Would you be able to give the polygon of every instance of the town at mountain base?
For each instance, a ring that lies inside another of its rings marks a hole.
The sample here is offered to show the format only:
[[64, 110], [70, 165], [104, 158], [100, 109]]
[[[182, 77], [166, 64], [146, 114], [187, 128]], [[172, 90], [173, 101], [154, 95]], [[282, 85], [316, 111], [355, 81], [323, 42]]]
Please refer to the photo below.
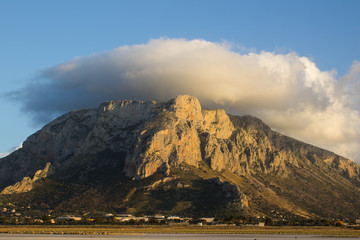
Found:
[[167, 102], [118, 101], [104, 102], [99, 108], [72, 111], [56, 119], [28, 138], [20, 149], [0, 160], [0, 205], [5, 208], [11, 204], [20, 215], [48, 214], [52, 215], [75, 214], [123, 213], [137, 215], [161, 214], [194, 217], [241, 217], [262, 219], [269, 218], [284, 222], [294, 219], [355, 219], [360, 217], [360, 167], [356, 163], [330, 152], [277, 133], [257, 118], [250, 116], [230, 116], [223, 109], [203, 110], [197, 98], [183, 94]]

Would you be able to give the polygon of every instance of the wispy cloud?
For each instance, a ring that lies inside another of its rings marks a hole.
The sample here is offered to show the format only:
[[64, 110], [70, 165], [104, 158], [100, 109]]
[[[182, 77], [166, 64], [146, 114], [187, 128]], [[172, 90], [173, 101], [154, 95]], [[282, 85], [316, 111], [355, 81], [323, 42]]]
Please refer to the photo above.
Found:
[[4, 153], [0, 153], [0, 158], [6, 157], [7, 156], [13, 152], [21, 148], [22, 148], [22, 142], [19, 146], [15, 147], [12, 148], [7, 151], [9, 152]]
[[198, 97], [205, 108], [222, 107], [232, 114], [251, 114], [259, 117], [276, 130], [312, 144], [332, 150], [354, 160], [360, 160], [360, 118], [358, 110], [358, 102], [360, 62], [355, 62], [348, 75], [336, 80], [336, 72], [320, 71], [310, 59], [299, 56], [295, 53], [278, 54], [273, 52], [245, 52], [226, 42], [216, 43], [202, 40], [168, 39], [154, 39], [145, 44], [120, 47], [107, 52], [74, 59], [60, 65], [43, 70], [40, 75], [23, 89], [12, 93], [12, 97], [20, 101], [24, 110], [33, 116], [34, 121], [44, 123], [64, 112], [74, 109], [95, 107], [104, 100], [127, 99], [152, 100], [165, 101], [179, 94], [189, 94]]

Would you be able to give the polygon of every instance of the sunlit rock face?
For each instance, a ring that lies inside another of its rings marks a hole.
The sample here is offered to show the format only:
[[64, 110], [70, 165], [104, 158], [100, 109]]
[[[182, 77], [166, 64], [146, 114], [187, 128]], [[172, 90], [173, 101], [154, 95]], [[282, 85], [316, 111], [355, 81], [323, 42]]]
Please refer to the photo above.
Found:
[[[203, 154], [211, 154], [210, 152], [202, 153], [202, 135], [210, 135], [217, 139], [229, 138], [233, 132], [234, 128], [229, 118], [223, 110], [202, 110], [199, 102], [195, 97], [187, 96], [179, 96], [165, 104], [158, 116], [148, 121], [137, 135], [138, 140], [135, 145], [135, 151], [127, 157], [125, 170], [128, 176], [134, 176], [142, 178], [150, 175], [160, 169], [169, 170], [170, 166], [178, 166], [182, 164], [187, 164], [197, 167], [199, 162], [203, 160]], [[207, 145], [214, 145], [214, 143], [208, 143]], [[219, 168], [215, 163], [213, 167]]]
[[41, 169], [37, 171], [32, 179], [29, 177], [24, 177], [21, 181], [7, 187], [3, 190], [0, 194], [13, 194], [26, 192], [31, 191], [34, 187], [34, 183], [39, 180], [45, 178], [46, 178], [50, 168], [51, 163], [47, 163], [44, 169]]

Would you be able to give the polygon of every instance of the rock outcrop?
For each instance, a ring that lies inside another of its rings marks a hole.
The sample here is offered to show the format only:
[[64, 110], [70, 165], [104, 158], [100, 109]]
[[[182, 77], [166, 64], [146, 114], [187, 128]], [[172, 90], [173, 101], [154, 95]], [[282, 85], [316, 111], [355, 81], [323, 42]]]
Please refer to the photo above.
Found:
[[46, 178], [51, 164], [49, 163], [48, 162], [43, 170], [39, 170], [37, 171], [32, 179], [29, 177], [24, 177], [21, 181], [16, 183], [16, 184], [6, 187], [0, 194], [9, 194], [22, 193], [30, 191], [33, 189], [34, 185], [35, 182], [41, 179]]

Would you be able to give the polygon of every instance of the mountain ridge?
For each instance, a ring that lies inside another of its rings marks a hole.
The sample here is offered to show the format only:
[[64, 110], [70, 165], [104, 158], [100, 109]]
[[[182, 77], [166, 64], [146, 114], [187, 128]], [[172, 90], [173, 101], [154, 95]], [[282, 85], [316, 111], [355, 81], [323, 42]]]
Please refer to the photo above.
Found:
[[[330, 216], [338, 211], [332, 204], [337, 203], [344, 207], [341, 214], [347, 218], [360, 209], [355, 197], [360, 197], [360, 166], [336, 154], [275, 132], [259, 119], [248, 115], [240, 117], [226, 114], [225, 110], [203, 110], [197, 98], [182, 94], [165, 103], [136, 101], [129, 100], [104, 102], [96, 109], [78, 110], [67, 113], [48, 124], [25, 141], [22, 148], [0, 160], [0, 186], [3, 191], [1, 195], [17, 199], [16, 195], [29, 196], [48, 184], [74, 184], [78, 186], [96, 186], [99, 191], [109, 191], [105, 194], [109, 199], [109, 207], [142, 213], [152, 210], [140, 203], [149, 201], [164, 202], [169, 192], [173, 191], [176, 196], [172, 206], [162, 203], [157, 210], [178, 213], [201, 214], [201, 201], [211, 201], [202, 198], [201, 194], [214, 195], [217, 191], [220, 203], [214, 202], [203, 204], [209, 207], [213, 206], [213, 213], [229, 212], [225, 209], [232, 209], [252, 215], [259, 214], [269, 215], [269, 209], [276, 208], [288, 214], [310, 217]], [[31, 179], [37, 171], [47, 169], [45, 176]], [[64, 202], [53, 204], [52, 208], [58, 208], [69, 200], [64, 192]], [[123, 193], [116, 193], [117, 183], [125, 189]], [[217, 189], [213, 194], [207, 188]], [[165, 182], [160, 179], [171, 179]]]

